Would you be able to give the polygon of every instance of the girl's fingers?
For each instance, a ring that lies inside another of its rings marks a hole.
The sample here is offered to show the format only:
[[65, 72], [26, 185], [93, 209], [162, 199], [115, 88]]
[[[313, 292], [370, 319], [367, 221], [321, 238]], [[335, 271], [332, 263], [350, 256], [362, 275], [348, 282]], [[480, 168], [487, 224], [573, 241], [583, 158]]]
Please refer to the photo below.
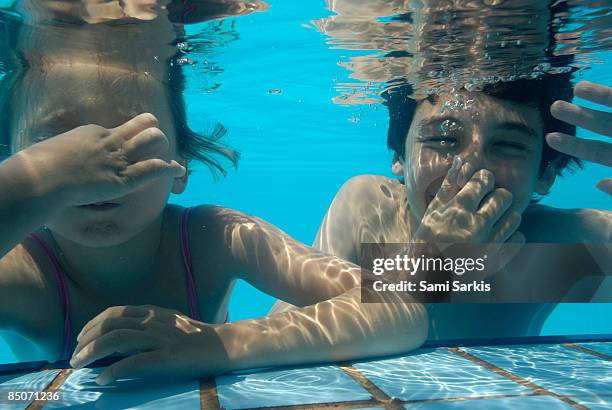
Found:
[[484, 219], [486, 226], [492, 227], [502, 216], [511, 205], [513, 200], [513, 196], [511, 192], [503, 188], [498, 188], [485, 197], [480, 207], [475, 213]]
[[608, 166], [612, 166], [612, 144], [606, 142], [594, 140], [587, 140], [557, 132], [546, 134], [546, 140], [549, 146], [556, 150], [579, 158], [588, 161], [594, 162]]
[[166, 136], [159, 128], [151, 127], [142, 131], [132, 138], [125, 142], [123, 148], [123, 152], [131, 163], [152, 158], [158, 158], [167, 152], [169, 147], [169, 142]]
[[594, 83], [587, 81], [580, 81], [576, 86], [574, 90], [574, 96], [599, 104], [609, 107], [612, 107], [612, 88], [601, 84]]
[[164, 371], [164, 369], [160, 369], [161, 364], [160, 353], [153, 351], [151, 352], [145, 352], [130, 356], [108, 367], [97, 377], [96, 382], [101, 385], [105, 385], [122, 378], [127, 379], [144, 377], [153, 375]]
[[612, 195], [612, 178], [606, 178], [601, 181], [597, 184], [597, 188], [609, 194], [610, 195]]
[[124, 140], [128, 140], [147, 128], [158, 127], [158, 120], [153, 114], [149, 113], [144, 113], [138, 115], [130, 120], [119, 126], [110, 130], [116, 139], [123, 138]]
[[181, 165], [177, 162], [173, 160], [168, 162], [158, 158], [152, 158], [129, 165], [123, 175], [128, 178], [134, 186], [140, 186], [154, 179], [166, 176], [173, 178], [178, 178], [182, 177], [187, 173], [186, 168]]
[[555, 101], [552, 105], [550, 109], [551, 114], [556, 118], [567, 123], [581, 127], [606, 136], [612, 136], [612, 113], [604, 112], [582, 107], [563, 101]]
[[95, 339], [81, 349], [78, 354], [73, 356], [69, 364], [75, 368], [81, 368], [100, 359], [116, 353], [129, 354], [153, 349], [157, 347], [157, 341], [145, 332], [131, 329], [113, 330]]
[[75, 349], [73, 355], [78, 354], [81, 349], [95, 339], [106, 333], [116, 330], [123, 329], [144, 330], [143, 319], [137, 318], [113, 317], [103, 321], [96, 322], [96, 325], [84, 333], [79, 335], [77, 347]]
[[97, 326], [98, 323], [103, 322], [113, 317], [120, 317], [143, 318], [147, 317], [149, 314], [149, 310], [144, 306], [114, 306], [107, 309], [88, 322], [83, 328], [77, 337], [78, 341], [88, 332], [93, 328]]
[[457, 193], [459, 189], [457, 182], [457, 178], [459, 170], [462, 165], [462, 160], [460, 156], [455, 156], [452, 164], [441, 186], [435, 197], [443, 203], [446, 203], [452, 199]]

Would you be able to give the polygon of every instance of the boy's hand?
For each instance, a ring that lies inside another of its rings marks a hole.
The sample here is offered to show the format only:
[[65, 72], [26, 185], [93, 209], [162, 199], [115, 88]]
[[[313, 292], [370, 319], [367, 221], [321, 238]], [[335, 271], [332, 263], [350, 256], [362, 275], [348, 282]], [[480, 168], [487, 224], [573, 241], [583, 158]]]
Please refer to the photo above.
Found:
[[31, 164], [33, 176], [37, 183], [48, 186], [51, 193], [60, 195], [62, 202], [69, 206], [83, 205], [110, 200], [126, 195], [152, 180], [164, 176], [174, 178], [183, 176], [187, 170], [175, 161], [166, 161], [160, 158], [168, 151], [169, 143], [167, 138], [157, 126], [157, 119], [151, 114], [145, 113], [137, 116], [116, 128], [108, 129], [95, 125], [82, 126], [35, 144], [20, 153], [26, 162]]
[[[521, 215], [515, 211], [509, 211], [514, 196], [505, 188], [495, 188], [495, 178], [492, 172], [484, 169], [475, 172], [469, 163], [463, 164], [461, 158], [456, 156], [436, 196], [429, 205], [418, 229], [412, 240], [414, 242], [428, 243], [440, 246], [463, 243], [471, 243], [486, 244], [486, 253], [489, 257], [489, 273], [494, 273], [508, 263], [516, 254], [525, 240], [524, 236], [517, 230], [521, 222]], [[450, 249], [439, 249], [444, 253], [449, 253]], [[453, 255], [462, 258], [468, 255]]]
[[513, 235], [520, 224], [522, 218], [518, 212], [507, 212], [512, 202], [512, 194], [504, 188], [495, 188], [495, 178], [492, 172], [482, 169], [474, 173], [468, 163], [463, 164], [460, 157], [455, 157], [452, 165], [436, 196], [429, 205], [413, 240], [417, 242], [438, 243], [472, 243], [505, 242]]
[[[612, 144], [608, 142], [592, 140], [587, 140], [557, 132], [547, 134], [546, 139], [549, 145], [556, 150], [589, 161], [612, 167]], [[608, 137], [612, 137], [612, 113], [585, 108], [563, 101], [556, 101], [551, 107], [551, 114], [556, 118], [567, 123], [578, 126]], [[585, 81], [580, 81], [574, 89], [574, 95], [612, 109], [612, 87]], [[597, 187], [612, 196], [612, 178], [606, 178], [598, 183]]]

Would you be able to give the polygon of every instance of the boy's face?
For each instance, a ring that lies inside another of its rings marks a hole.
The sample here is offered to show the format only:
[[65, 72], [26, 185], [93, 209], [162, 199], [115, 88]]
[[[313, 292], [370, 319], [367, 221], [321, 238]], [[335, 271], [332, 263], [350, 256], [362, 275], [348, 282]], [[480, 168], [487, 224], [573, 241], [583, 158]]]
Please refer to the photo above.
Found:
[[418, 104], [405, 144], [405, 158], [394, 165], [394, 173], [401, 175], [405, 178], [406, 193], [412, 217], [420, 221], [443, 181], [455, 155], [460, 155], [463, 161], [472, 164], [474, 170], [487, 169], [494, 173], [496, 188], [505, 188], [513, 194], [512, 210], [522, 213], [529, 204], [534, 192], [545, 193], [554, 180], [549, 171], [544, 173], [547, 179], [538, 177], [543, 146], [543, 124], [539, 112], [532, 107], [491, 97], [483, 93], [463, 93], [440, 95], [435, 103], [425, 100]]
[[[159, 127], [169, 139], [170, 147], [162, 158], [166, 160], [174, 159], [178, 161], [175, 131], [163, 86], [155, 80], [114, 68], [85, 64], [55, 65], [44, 69], [30, 68], [14, 92], [13, 103], [14, 110], [12, 143], [14, 152], [44, 139], [52, 137], [83, 125], [94, 124], [110, 129], [118, 126], [143, 112], [153, 113], [158, 119]], [[74, 206], [68, 206], [56, 217], [47, 224], [55, 233], [85, 246], [98, 247], [120, 244], [142, 231], [161, 215], [171, 190], [179, 191], [176, 181], [170, 178], [159, 178], [126, 195], [108, 201], [119, 203], [119, 207], [103, 211]]]

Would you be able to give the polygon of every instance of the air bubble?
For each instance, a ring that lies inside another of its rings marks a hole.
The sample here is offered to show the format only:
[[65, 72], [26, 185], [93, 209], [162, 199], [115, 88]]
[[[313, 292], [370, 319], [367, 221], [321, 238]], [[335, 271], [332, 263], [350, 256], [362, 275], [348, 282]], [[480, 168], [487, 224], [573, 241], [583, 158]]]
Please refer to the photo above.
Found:
[[187, 65], [191, 65], [195, 64], [195, 61], [193, 59], [189, 58], [181, 58], [177, 59], [177, 64], [181, 66]]

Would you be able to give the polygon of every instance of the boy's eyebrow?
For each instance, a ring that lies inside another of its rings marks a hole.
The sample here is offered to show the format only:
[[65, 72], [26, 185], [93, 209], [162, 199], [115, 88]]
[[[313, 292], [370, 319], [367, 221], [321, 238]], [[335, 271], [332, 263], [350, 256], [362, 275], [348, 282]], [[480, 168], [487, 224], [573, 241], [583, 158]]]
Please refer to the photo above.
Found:
[[499, 130], [520, 132], [528, 136], [538, 139], [540, 138], [539, 135], [535, 129], [521, 122], [511, 121], [507, 121], [496, 125], [495, 128]]

